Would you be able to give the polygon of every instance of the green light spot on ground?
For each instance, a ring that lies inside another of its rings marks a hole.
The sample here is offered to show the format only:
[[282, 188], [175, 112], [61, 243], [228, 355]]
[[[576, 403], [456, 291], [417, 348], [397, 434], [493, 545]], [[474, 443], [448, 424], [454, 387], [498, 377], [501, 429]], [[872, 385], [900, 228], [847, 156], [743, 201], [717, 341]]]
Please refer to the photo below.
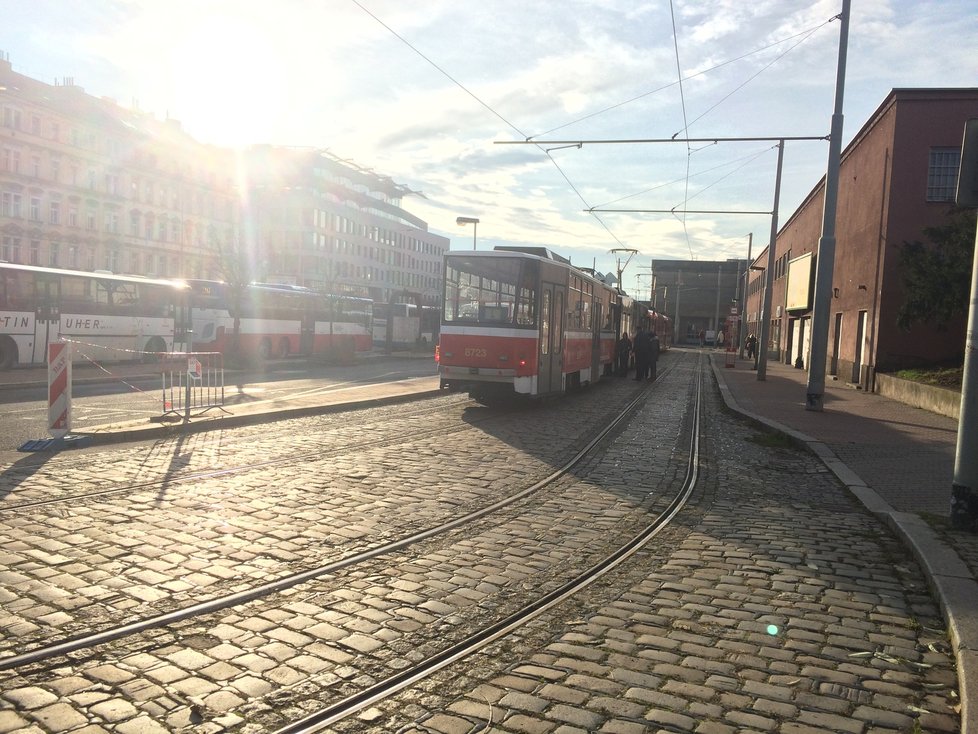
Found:
[[779, 630], [778, 626], [773, 624], [767, 626], [767, 633], [773, 636], [778, 634]]

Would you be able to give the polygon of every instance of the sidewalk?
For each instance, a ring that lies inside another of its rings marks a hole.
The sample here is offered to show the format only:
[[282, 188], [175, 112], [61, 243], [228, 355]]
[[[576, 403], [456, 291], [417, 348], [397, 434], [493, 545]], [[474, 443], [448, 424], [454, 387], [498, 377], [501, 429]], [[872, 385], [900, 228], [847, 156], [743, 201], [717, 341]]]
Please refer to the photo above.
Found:
[[805, 410], [807, 371], [769, 360], [764, 381], [758, 381], [751, 362], [737, 359], [735, 368], [725, 367], [724, 353], [712, 353], [712, 365], [724, 400], [730, 409], [806, 444], [867, 509], [889, 525], [918, 558], [943, 609], [957, 661], [961, 702], [961, 732], [978, 733], [978, 534], [952, 531], [947, 521], [949, 511], [958, 421], [843, 385], [827, 376], [823, 413]]

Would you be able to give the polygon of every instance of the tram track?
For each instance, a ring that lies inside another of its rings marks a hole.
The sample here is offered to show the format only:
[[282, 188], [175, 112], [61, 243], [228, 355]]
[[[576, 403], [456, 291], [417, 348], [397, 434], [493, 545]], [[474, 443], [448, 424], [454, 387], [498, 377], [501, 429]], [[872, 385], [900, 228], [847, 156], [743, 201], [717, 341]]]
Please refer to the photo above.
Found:
[[679, 489], [660, 513], [638, 533], [585, 571], [495, 622], [473, 632], [463, 639], [413, 665], [298, 720], [277, 729], [274, 734], [315, 734], [367, 707], [389, 698], [406, 688], [465, 658], [525, 625], [581, 591], [638, 553], [646, 544], [667, 527], [685, 506], [696, 488], [700, 462], [700, 432], [702, 392], [702, 373], [697, 377], [693, 417], [685, 476]]
[[240, 592], [218, 596], [206, 601], [188, 605], [160, 614], [154, 614], [90, 634], [75, 635], [54, 643], [41, 646], [25, 653], [0, 659], [0, 670], [7, 670], [34, 663], [40, 663], [73, 652], [167, 625], [266, 597], [319, 577], [330, 575], [417, 544], [479, 520], [514, 504], [552, 483], [587, 456], [647, 395], [644, 390], [629, 401], [613, 421], [598, 433], [561, 468], [548, 476], [496, 502], [489, 504], [440, 524], [364, 550], [354, 551], [340, 559], [285, 575], [267, 583], [254, 586]]
[[[185, 466], [168, 466], [159, 472], [165, 476], [92, 491], [76, 492], [46, 499], [18, 502], [3, 500], [0, 504], [0, 515], [9, 512], [37, 508], [64, 502], [73, 502], [155, 487], [165, 483], [171, 484], [228, 475], [297, 461], [314, 460], [322, 456], [324, 450], [341, 452], [355, 451], [369, 445], [362, 439], [351, 439], [338, 446], [329, 445], [329, 440], [336, 437], [343, 438], [347, 433], [380, 430], [390, 419], [383, 416], [372, 423], [352, 429], [347, 426], [329, 429], [317, 438], [315, 448], [296, 453], [287, 444], [278, 449], [287, 455], [256, 462], [249, 462], [230, 467], [217, 467], [212, 464], [201, 469], [192, 470]], [[78, 480], [65, 473], [71, 469], [89, 464], [91, 460], [73, 459], [48, 468], [30, 463], [15, 467], [8, 466], [0, 470], [0, 489], [9, 485], [6, 496], [16, 493], [18, 487], [30, 480], [39, 483], [50, 481], [59, 484], [75, 484]], [[458, 399], [449, 398], [447, 405], [427, 406], [398, 412], [398, 417], [402, 419], [415, 417], [428, 418], [437, 413], [450, 411], [460, 406], [474, 405], [467, 397], [453, 396]], [[239, 447], [253, 449], [255, 437], [230, 442], [222, 441], [218, 449], [225, 458], [230, 450]], [[405, 441], [404, 437], [368, 444], [377, 447], [394, 446]], [[445, 397], [427, 397], [411, 402], [428, 403], [433, 400], [444, 401]], [[111, 464], [120, 464], [131, 459], [128, 455], [112, 460]], [[174, 445], [180, 441], [180, 437], [175, 437], [164, 442]], [[426, 432], [433, 433], [444, 429], [433, 427]], [[265, 440], [274, 448], [274, 444], [266, 434]], [[52, 488], [45, 486], [41, 491], [50, 492]], [[107, 481], [104, 474], [98, 480]]]

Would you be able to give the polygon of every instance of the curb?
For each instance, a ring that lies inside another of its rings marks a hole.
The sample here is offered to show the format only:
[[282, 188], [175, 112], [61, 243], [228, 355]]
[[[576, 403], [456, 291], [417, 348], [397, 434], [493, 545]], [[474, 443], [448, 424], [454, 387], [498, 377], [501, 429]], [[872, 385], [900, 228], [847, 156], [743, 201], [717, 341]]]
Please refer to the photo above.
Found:
[[397, 404], [421, 398], [435, 397], [444, 393], [440, 388], [412, 393], [318, 405], [287, 408], [242, 414], [199, 418], [197, 422], [156, 423], [148, 425], [121, 426], [115, 430], [111, 425], [101, 428], [97, 427], [84, 431], [72, 432], [72, 436], [84, 438], [92, 445], [108, 445], [142, 440], [170, 438], [176, 436], [311, 416]]
[[759, 424], [788, 435], [814, 453], [864, 507], [888, 526], [912, 553], [923, 569], [932, 591], [938, 599], [948, 628], [955, 657], [958, 677], [961, 734], [978, 734], [978, 614], [978, 582], [972, 576], [967, 566], [953, 549], [941, 540], [933, 529], [916, 514], [896, 511], [823, 443], [773, 420], [753, 413], [740, 407], [726, 383], [725, 377], [711, 356], [710, 363], [724, 402], [729, 409]]

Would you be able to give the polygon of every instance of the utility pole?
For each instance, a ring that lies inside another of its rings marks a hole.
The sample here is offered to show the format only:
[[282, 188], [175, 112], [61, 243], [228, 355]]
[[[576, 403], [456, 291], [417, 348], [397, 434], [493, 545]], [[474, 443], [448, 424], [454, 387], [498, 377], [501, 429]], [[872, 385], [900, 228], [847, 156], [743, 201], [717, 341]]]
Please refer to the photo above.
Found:
[[850, 0], [843, 0], [841, 23], [834, 112], [832, 116], [828, 161], [825, 182], [822, 233], [818, 243], [814, 302], [811, 324], [811, 340], [807, 391], [805, 409], [819, 412], [823, 410], [827, 353], [836, 238], [835, 234], [843, 121], [843, 102], [850, 9]]
[[773, 290], [773, 277], [776, 259], [776, 241], [778, 226], [778, 213], [783, 162], [784, 140], [778, 143], [778, 158], [770, 237], [768, 248], [767, 265], [765, 272], [765, 282], [760, 329], [758, 348], [757, 373], [757, 381], [766, 381], [766, 368], [770, 336], [771, 305]]
[[738, 299], [740, 295], [741, 280], [743, 284], [743, 298], [739, 304], [740, 331], [738, 349], [740, 357], [743, 358], [744, 354], [746, 330], [745, 322], [748, 294], [747, 294], [751, 260], [752, 241], [753, 233], [748, 233], [748, 249], [746, 262], [743, 276], [738, 280]]
[[720, 313], [719, 308], [720, 298], [722, 263], [718, 263], [718, 267], [716, 291], [716, 302], [715, 309], [714, 328], [715, 336], [718, 336], [720, 331], [719, 317]]
[[[964, 367], [950, 510], [951, 526], [957, 529], [975, 529], [978, 522], [978, 455], [974, 448], [978, 439], [978, 357], [975, 353], [978, 349], [978, 232], [976, 232], [976, 245], [973, 262], [969, 315], [966, 336]], [[978, 119], [971, 119], [966, 124], [962, 147], [956, 201], [959, 207], [978, 207]]]

